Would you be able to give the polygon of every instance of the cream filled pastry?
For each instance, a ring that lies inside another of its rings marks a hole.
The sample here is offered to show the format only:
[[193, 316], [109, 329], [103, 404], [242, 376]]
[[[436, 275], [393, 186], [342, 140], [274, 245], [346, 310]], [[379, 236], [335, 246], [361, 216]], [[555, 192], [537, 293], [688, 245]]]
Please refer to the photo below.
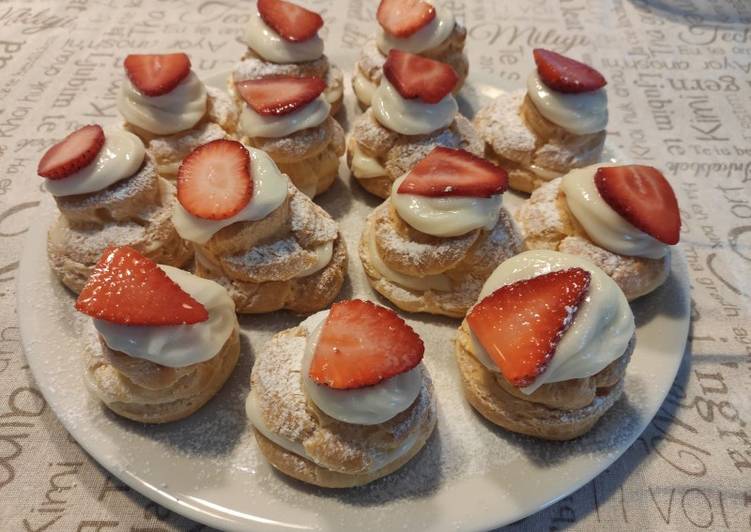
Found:
[[360, 240], [359, 253], [364, 269], [373, 288], [403, 310], [462, 317], [477, 298], [482, 284], [499, 263], [521, 251], [521, 241], [511, 217], [502, 206], [502, 192], [507, 188], [507, 178], [504, 170], [465, 151], [437, 147], [408, 173], [396, 180], [390, 197], [368, 217]]
[[170, 219], [170, 213], [174, 200], [174, 187], [158, 176], [153, 163], [140, 139], [135, 135], [118, 127], [110, 127], [105, 130], [97, 125], [89, 125], [77, 130], [49, 149], [38, 163], [38, 174], [45, 178], [45, 188], [53, 195], [61, 214], [48, 232], [48, 257], [52, 270], [68, 288], [77, 293], [81, 290], [100, 255], [110, 245], [130, 245], [150, 258], [172, 266], [181, 266], [192, 258], [192, 251], [188, 245], [177, 233]]
[[215, 283], [170, 266], [158, 265], [128, 246], [108, 248], [98, 262], [90, 278], [76, 301], [76, 309], [92, 317], [98, 340], [87, 347], [86, 382], [90, 389], [110, 409], [123, 417], [147, 423], [161, 423], [185, 418], [203, 406], [223, 385], [236, 365], [240, 352], [239, 328], [232, 300], [225, 289]]
[[394, 49], [390, 51], [384, 66], [385, 78], [374, 92], [371, 108], [355, 120], [352, 134], [348, 143], [348, 163], [352, 174], [367, 191], [384, 198], [389, 196], [394, 180], [405, 174], [434, 147], [439, 146], [462, 149], [478, 155], [482, 154], [483, 144], [468, 120], [458, 113], [458, 105], [451, 92], [457, 81], [457, 75], [449, 65]]
[[193, 244], [196, 255], [195, 275], [216, 281], [227, 289], [240, 313], [258, 313], [284, 309], [304, 313], [316, 311], [329, 305], [341, 289], [346, 271], [347, 257], [345, 247], [335, 222], [319, 207], [294, 187], [266, 153], [254, 148], [248, 148], [236, 141], [223, 139], [211, 142], [196, 149], [183, 161], [178, 174], [177, 199], [173, 214], [174, 223], [180, 235]]
[[638, 165], [595, 165], [575, 170], [537, 189], [518, 211], [517, 217], [527, 249], [552, 249], [584, 257], [596, 264], [615, 280], [630, 301], [651, 292], [665, 281], [670, 269], [670, 247], [679, 241], [681, 220], [677, 200], [670, 184], [656, 168]]
[[419, 336], [391, 310], [363, 300], [336, 302], [330, 309], [313, 315], [296, 327], [276, 334], [258, 356], [251, 375], [251, 391], [246, 401], [246, 411], [261, 451], [274, 468], [299, 480], [324, 487], [340, 488], [362, 485], [396, 471], [418, 453], [431, 435], [436, 423], [436, 414], [432, 383], [422, 363], [424, 345]]
[[430, 58], [450, 65], [460, 78], [454, 88], [454, 92], [459, 92], [468, 72], [468, 60], [463, 50], [466, 37], [466, 28], [456, 21], [452, 12], [446, 7], [423, 1], [411, 2], [404, 2], [400, 0], [382, 0], [378, 8], [377, 13], [379, 29], [375, 38], [366, 43], [355, 66], [355, 72], [352, 79], [352, 86], [360, 104], [364, 108], [370, 106], [374, 95], [383, 77], [383, 65], [390, 51], [395, 49]]
[[633, 314], [622, 291], [608, 275], [586, 259], [548, 250], [535, 250], [522, 253], [502, 263], [488, 279], [482, 289], [478, 302], [469, 312], [459, 330], [456, 346], [457, 359], [466, 397], [475, 409], [490, 421], [512, 431], [552, 440], [572, 439], [586, 433], [622, 394], [625, 371], [633, 348], [635, 327]]
[[591, 165], [599, 159], [604, 144], [608, 119], [606, 80], [598, 71], [585, 64], [544, 49], [534, 49], [534, 57], [537, 68], [528, 77], [526, 91], [502, 93], [492, 102], [480, 110], [475, 117], [475, 124], [486, 145], [486, 155], [509, 170], [510, 187], [527, 193], [573, 169]]

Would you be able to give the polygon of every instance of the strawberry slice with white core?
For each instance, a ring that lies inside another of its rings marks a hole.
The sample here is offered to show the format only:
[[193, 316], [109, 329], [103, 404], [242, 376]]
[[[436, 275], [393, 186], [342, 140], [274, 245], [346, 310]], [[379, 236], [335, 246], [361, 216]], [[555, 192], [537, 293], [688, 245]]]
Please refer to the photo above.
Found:
[[185, 158], [179, 168], [177, 180], [177, 198], [181, 205], [191, 214], [197, 217], [210, 220], [224, 220], [237, 214], [250, 202], [253, 191], [253, 182], [251, 176], [249, 152], [239, 141], [218, 139], [198, 147]]
[[595, 185], [603, 200], [634, 226], [665, 244], [673, 245], [678, 243], [680, 236], [681, 219], [677, 200], [671, 185], [660, 171], [653, 167], [640, 165], [626, 165], [628, 166], [605, 167], [599, 168], [595, 174]]
[[94, 161], [105, 142], [105, 136], [101, 126], [95, 124], [85, 126], [75, 131], [47, 150], [38, 163], [37, 174], [51, 180], [58, 180], [69, 176], [82, 169]]
[[287, 1], [281, 0], [258, 0], [257, 9], [263, 21], [285, 40], [291, 42], [300, 42], [305, 41], [315, 36], [324, 23], [323, 19], [319, 14]]
[[319, 78], [309, 77], [275, 76], [265, 78], [241, 81], [235, 84], [237, 91], [244, 101], [257, 113], [268, 116], [289, 114], [305, 106], [317, 98], [326, 88], [325, 82]]
[[392, 310], [364, 300], [350, 300], [333, 304], [323, 325], [309, 371], [309, 376], [314, 382], [336, 389], [354, 389], [373, 385], [412, 369], [421, 362], [425, 346], [417, 333]]
[[461, 149], [453, 149], [439, 146], [435, 148], [413, 168], [400, 185], [397, 192], [401, 194], [411, 194], [430, 197], [465, 196], [486, 198], [504, 192], [508, 186], [507, 173], [503, 168]]
[[155, 263], [130, 246], [109, 247], [100, 258], [87, 282], [74, 304], [77, 310], [94, 318], [118, 324], [136, 326], [159, 326], [193, 324], [208, 320], [208, 313], [205, 307], [186, 292], [166, 275]]
[[605, 86], [607, 82], [602, 74], [590, 66], [552, 51], [538, 48], [533, 50], [533, 55], [540, 78], [546, 86], [555, 91], [565, 93], [579, 93], [595, 91]]
[[444, 63], [392, 48], [383, 67], [384, 75], [404, 99], [419, 99], [426, 103], [434, 104], [440, 101], [454, 90], [459, 78], [452, 67]]
[[388, 33], [396, 37], [401, 38], [409, 37], [430, 23], [436, 17], [436, 12], [433, 6], [426, 2], [419, 0], [382, 0], [377, 11], [377, 19], [382, 28]]
[[554, 355], [560, 339], [572, 323], [589, 287], [591, 276], [589, 272], [580, 268], [572, 268], [545, 274], [529, 279], [518, 281], [500, 288], [485, 298], [472, 309], [467, 317], [469, 327], [489, 356], [498, 367], [506, 380], [516, 387], [527, 387], [543, 372]]
[[184, 79], [189, 75], [191, 68], [190, 58], [184, 53], [174, 53], [172, 54], [131, 54], [126, 57], [124, 64], [127, 75], [131, 82], [139, 91], [145, 95], [154, 97], [169, 93]]

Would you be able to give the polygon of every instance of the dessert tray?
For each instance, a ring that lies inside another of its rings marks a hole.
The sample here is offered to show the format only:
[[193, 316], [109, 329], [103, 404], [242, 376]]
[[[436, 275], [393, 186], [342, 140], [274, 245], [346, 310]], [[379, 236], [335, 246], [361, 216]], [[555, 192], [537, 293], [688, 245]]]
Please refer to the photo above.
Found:
[[[48, 198], [41, 206], [25, 246], [19, 272], [18, 313], [26, 356], [39, 388], [66, 429], [93, 458], [123, 482], [167, 508], [207, 525], [230, 530], [356, 529], [455, 530], [487, 529], [510, 523], [542, 509], [580, 488], [618, 459], [650, 422], [670, 389], [683, 357], [689, 322], [689, 288], [684, 258], [674, 249], [671, 276], [661, 288], [633, 304], [637, 327], [637, 346], [627, 372], [624, 397], [587, 435], [569, 442], [546, 442], [507, 432], [484, 421], [464, 399], [453, 351], [453, 340], [459, 320], [421, 314], [402, 315], [426, 342], [425, 363], [433, 378], [438, 404], [439, 426], [420, 454], [398, 472], [359, 489], [329, 490], [311, 487], [276, 473], [258, 451], [244, 409], [254, 355], [274, 333], [298, 324], [302, 318], [286, 312], [240, 317], [242, 352], [239, 364], [225, 387], [204, 408], [185, 420], [151, 427], [116, 417], [87, 392], [82, 379], [83, 352], [90, 320], [73, 310], [74, 295], [64, 289], [50, 271], [46, 260], [46, 233], [56, 214], [53, 201]], [[351, 182], [343, 162], [337, 184], [316, 200], [340, 225], [350, 255], [349, 275], [339, 299], [360, 298], [385, 302], [369, 286], [355, 250], [366, 215], [380, 202]], [[460, 93], [461, 112], [471, 117], [480, 103], [500, 91], [478, 71]], [[358, 111], [349, 86], [345, 83], [346, 110], [337, 115], [346, 130]], [[209, 85], [224, 89], [227, 72], [206, 78]], [[513, 211], [521, 197], [507, 191], [504, 202]]]

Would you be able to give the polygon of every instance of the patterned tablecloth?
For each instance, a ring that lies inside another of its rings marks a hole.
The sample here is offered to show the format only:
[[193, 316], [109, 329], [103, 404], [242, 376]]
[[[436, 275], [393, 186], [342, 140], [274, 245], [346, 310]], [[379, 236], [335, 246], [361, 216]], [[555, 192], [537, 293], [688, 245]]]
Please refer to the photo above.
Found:
[[[541, 46], [582, 57], [607, 75], [610, 103], [609, 141], [628, 159], [663, 168], [674, 184], [683, 212], [682, 248], [688, 262], [692, 285], [692, 328], [682, 368], [657, 417], [624, 456], [593, 481], [555, 505], [510, 527], [517, 530], [662, 529], [689, 530], [703, 528], [745, 530], [751, 528], [751, 329], [751, 4], [746, 0], [449, 0], [444, 4], [467, 22], [471, 71], [493, 77], [504, 87], [522, 84], [531, 66], [531, 48]], [[83, 123], [116, 121], [115, 98], [122, 79], [121, 59], [131, 51], [186, 50], [200, 74], [230, 69], [243, 48], [238, 41], [253, 3], [225, 0], [0, 0], [0, 531], [199, 530], [205, 528], [163, 508], [123, 485], [90, 459], [68, 435], [45, 403], [24, 360], [17, 324], [15, 288], [23, 240], [43, 192], [34, 168], [41, 154], [54, 140]], [[353, 58], [374, 30], [375, 0], [314, 0], [308, 3], [324, 15], [326, 47], [331, 55]]]

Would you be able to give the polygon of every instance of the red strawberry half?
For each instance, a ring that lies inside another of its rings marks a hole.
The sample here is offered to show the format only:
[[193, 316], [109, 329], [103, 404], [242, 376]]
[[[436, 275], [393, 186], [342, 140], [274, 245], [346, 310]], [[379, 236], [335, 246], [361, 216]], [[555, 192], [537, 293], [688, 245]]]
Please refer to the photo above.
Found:
[[236, 89], [245, 102], [256, 112], [263, 115], [284, 115], [296, 111], [316, 99], [326, 88], [325, 82], [318, 78], [308, 77], [275, 76], [266, 78], [241, 81], [236, 83]]
[[578, 93], [594, 91], [605, 86], [607, 82], [601, 73], [590, 66], [552, 51], [537, 48], [532, 51], [539, 75], [544, 84], [554, 91], [566, 93]]
[[410, 370], [421, 362], [424, 351], [424, 344], [418, 335], [393, 311], [370, 302], [359, 300], [350, 300], [333, 304], [323, 326], [308, 374], [316, 383], [338, 389], [352, 389], [370, 386]]
[[392, 48], [383, 67], [384, 74], [389, 81], [405, 99], [413, 99], [418, 98], [424, 102], [433, 104], [438, 102], [453, 91], [459, 79], [452, 67], [444, 63], [398, 50]]
[[54, 180], [65, 178], [90, 164], [95, 158], [101, 149], [105, 141], [105, 137], [101, 126], [95, 124], [85, 126], [75, 131], [47, 150], [39, 162], [37, 172], [39, 176]]
[[94, 318], [118, 324], [151, 326], [193, 324], [208, 320], [208, 313], [205, 307], [184, 291], [173, 281], [151, 260], [145, 257], [130, 246], [109, 247], [99, 260], [94, 270], [75, 303], [75, 309]]
[[660, 171], [653, 167], [640, 165], [623, 166], [599, 168], [595, 175], [595, 183], [598, 191], [606, 203], [633, 225], [663, 243], [673, 245], [679, 242], [681, 222], [679, 209], [676, 197], [670, 184]]
[[436, 14], [434, 7], [429, 3], [419, 0], [382, 0], [377, 11], [377, 19], [379, 23], [386, 32], [396, 37], [401, 38], [408, 37], [427, 25], [435, 18]]
[[507, 174], [504, 169], [491, 163], [464, 150], [441, 147], [436, 147], [413, 168], [398, 188], [398, 193], [434, 197], [457, 196], [488, 197], [504, 192], [508, 185]]
[[559, 341], [572, 322], [589, 287], [591, 274], [580, 267], [549, 273], [503, 286], [477, 304], [467, 316], [467, 322], [482, 346], [507, 380], [516, 387], [528, 386], [544, 371], [554, 354]]
[[142, 93], [148, 96], [158, 96], [171, 92], [185, 78], [189, 75], [191, 68], [190, 60], [185, 53], [175, 53], [173, 54], [154, 54], [146, 55], [132, 54], [127, 56], [124, 62], [126, 72], [132, 84]]
[[250, 201], [253, 191], [253, 184], [250, 172], [250, 156], [248, 151], [239, 141], [218, 139], [198, 147], [185, 158], [179, 168], [177, 182], [177, 199], [188, 212], [197, 217], [212, 220], [221, 220], [229, 218], [241, 211]]
[[293, 3], [282, 0], [258, 0], [257, 7], [262, 20], [284, 39], [291, 42], [305, 41], [315, 36], [324, 23], [322, 17], [317, 13], [304, 8]]

